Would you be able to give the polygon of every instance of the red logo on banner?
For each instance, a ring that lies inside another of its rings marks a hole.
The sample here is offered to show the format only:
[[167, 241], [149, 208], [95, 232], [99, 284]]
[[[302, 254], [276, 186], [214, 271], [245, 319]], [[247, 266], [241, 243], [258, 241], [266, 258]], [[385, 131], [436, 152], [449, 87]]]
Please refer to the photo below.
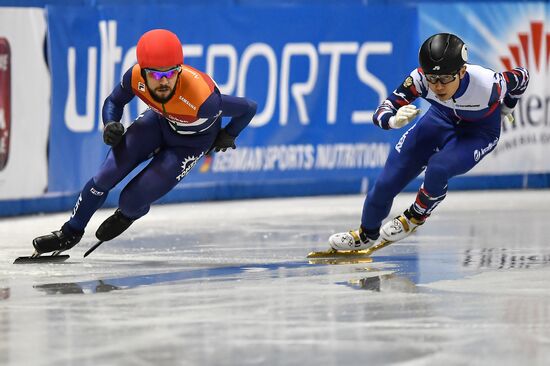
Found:
[[[540, 21], [532, 21], [530, 24], [530, 32], [522, 32], [518, 33], [519, 44], [512, 44], [508, 45], [511, 57], [499, 57], [505, 68], [509, 70], [517, 66], [523, 66], [529, 68], [535, 67], [538, 72], [542, 64], [548, 64], [550, 56], [550, 33], [544, 33], [544, 23]], [[542, 49], [546, 49], [546, 54], [542, 54]]]
[[9, 152], [10, 130], [11, 108], [11, 69], [10, 60], [11, 56], [10, 51], [10, 47], [7, 39], [0, 37], [0, 170], [3, 170], [7, 163]]

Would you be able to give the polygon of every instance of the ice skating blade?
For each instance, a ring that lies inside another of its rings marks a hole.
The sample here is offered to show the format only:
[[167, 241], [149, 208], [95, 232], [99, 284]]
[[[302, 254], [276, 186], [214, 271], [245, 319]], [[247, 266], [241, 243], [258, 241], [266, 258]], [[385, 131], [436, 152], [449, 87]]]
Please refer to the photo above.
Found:
[[307, 258], [355, 258], [368, 257], [374, 252], [387, 246], [393, 242], [390, 241], [382, 240], [381, 242], [374, 245], [369, 248], [362, 250], [338, 251], [331, 248], [331, 249], [324, 251], [316, 251], [310, 252], [307, 256]]
[[319, 258], [321, 257], [313, 258], [308, 258], [309, 264], [328, 264], [335, 265], [352, 264], [373, 263], [373, 258], [366, 256], [347, 257], [341, 256], [343, 257], [331, 258]]
[[29, 256], [23, 257], [19, 257], [15, 259], [14, 264], [20, 264], [43, 263], [57, 263], [66, 261], [70, 256], [68, 255], [50, 255], [46, 256], [41, 256], [35, 257]]

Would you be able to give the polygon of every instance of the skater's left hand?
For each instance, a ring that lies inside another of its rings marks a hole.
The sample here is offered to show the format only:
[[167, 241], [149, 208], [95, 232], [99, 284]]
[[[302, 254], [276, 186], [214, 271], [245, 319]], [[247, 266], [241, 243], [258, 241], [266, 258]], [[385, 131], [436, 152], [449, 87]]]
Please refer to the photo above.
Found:
[[228, 148], [235, 149], [236, 149], [235, 140], [236, 137], [232, 136], [226, 132], [224, 128], [222, 128], [219, 132], [213, 144], [207, 153], [207, 154], [211, 152], [213, 150], [217, 152], [221, 151], [225, 152]]

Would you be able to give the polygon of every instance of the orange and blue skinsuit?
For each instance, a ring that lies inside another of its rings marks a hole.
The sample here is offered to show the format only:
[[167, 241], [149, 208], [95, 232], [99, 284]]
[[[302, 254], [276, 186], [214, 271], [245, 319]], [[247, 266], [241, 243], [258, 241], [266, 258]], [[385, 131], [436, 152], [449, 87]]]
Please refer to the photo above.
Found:
[[149, 211], [151, 203], [165, 195], [183, 179], [198, 161], [211, 147], [222, 126], [222, 116], [232, 117], [224, 129], [228, 134], [236, 137], [250, 122], [256, 111], [256, 104], [248, 99], [221, 94], [213, 80], [207, 75], [187, 65], [182, 65], [172, 97], [165, 103], [158, 102], [150, 95], [140, 65], [135, 65], [124, 74], [122, 81], [105, 100], [102, 113], [104, 123], [121, 120], [124, 106], [136, 96], [150, 107], [136, 119], [128, 128], [121, 142], [109, 151], [106, 159], [96, 175], [86, 183], [70, 220], [63, 226], [63, 230], [75, 233], [82, 233], [93, 214], [103, 203], [109, 191], [141, 163], [152, 157], [151, 161], [123, 188], [119, 200], [119, 208], [126, 217], [136, 219], [144, 215]]

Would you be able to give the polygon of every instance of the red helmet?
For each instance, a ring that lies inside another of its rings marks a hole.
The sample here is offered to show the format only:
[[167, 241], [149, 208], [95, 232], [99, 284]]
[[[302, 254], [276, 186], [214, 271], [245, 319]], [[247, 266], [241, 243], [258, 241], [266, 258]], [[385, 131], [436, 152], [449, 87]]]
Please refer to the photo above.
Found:
[[176, 35], [168, 30], [160, 29], [154, 29], [143, 34], [137, 44], [137, 49], [136, 51], [138, 63], [142, 69], [149, 68], [161, 68], [175, 66], [183, 63], [183, 55], [181, 43]]

